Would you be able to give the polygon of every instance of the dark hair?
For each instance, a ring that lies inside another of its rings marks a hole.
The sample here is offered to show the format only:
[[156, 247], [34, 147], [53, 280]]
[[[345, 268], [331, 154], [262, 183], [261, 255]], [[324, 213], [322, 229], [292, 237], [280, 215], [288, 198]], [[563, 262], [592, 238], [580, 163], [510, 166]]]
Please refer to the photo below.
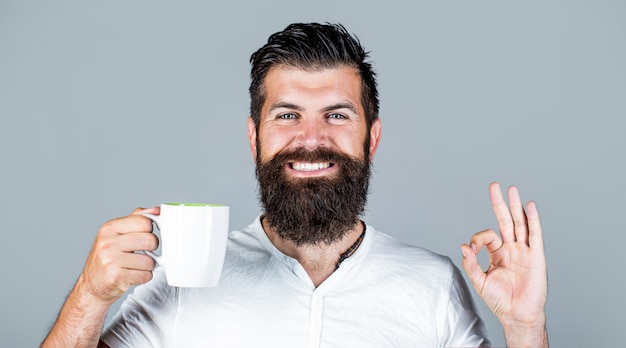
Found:
[[265, 101], [264, 80], [270, 69], [279, 65], [284, 65], [309, 70], [315, 70], [343, 66], [354, 67], [361, 77], [361, 100], [365, 111], [368, 130], [378, 117], [379, 104], [376, 80], [376, 75], [368, 61], [369, 53], [365, 52], [358, 39], [352, 35], [340, 24], [296, 23], [288, 26], [282, 31], [270, 36], [267, 43], [253, 54], [250, 59], [252, 67], [249, 91], [251, 100], [250, 109], [250, 114], [258, 130], [262, 105]]

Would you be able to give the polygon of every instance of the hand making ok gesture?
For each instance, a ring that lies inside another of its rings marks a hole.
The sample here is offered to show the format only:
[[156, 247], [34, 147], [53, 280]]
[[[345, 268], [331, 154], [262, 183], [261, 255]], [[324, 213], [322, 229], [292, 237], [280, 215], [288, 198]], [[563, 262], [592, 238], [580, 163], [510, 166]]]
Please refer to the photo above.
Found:
[[[499, 320], [504, 328], [507, 345], [513, 346], [548, 347], [547, 335], [545, 328], [545, 314], [544, 309], [547, 296], [547, 274], [541, 225], [537, 208], [534, 202], [529, 202], [524, 210], [518, 190], [512, 185], [508, 190], [509, 205], [507, 206], [498, 183], [491, 183], [490, 188], [491, 203], [497, 219], [500, 235], [493, 230], [484, 230], [473, 235], [469, 244], [462, 245], [463, 259], [463, 266], [477, 292]], [[477, 262], [476, 254], [484, 247], [489, 254], [489, 267], [485, 272]]]

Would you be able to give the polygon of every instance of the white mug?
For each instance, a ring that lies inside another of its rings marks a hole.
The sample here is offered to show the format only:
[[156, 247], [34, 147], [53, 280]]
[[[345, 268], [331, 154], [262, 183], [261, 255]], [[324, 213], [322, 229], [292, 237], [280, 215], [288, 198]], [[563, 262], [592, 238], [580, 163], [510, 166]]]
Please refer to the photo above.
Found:
[[160, 232], [162, 255], [160, 256], [148, 251], [146, 253], [152, 257], [164, 268], [167, 281], [169, 285], [179, 287], [216, 287], [220, 278], [224, 260], [229, 226], [229, 207], [217, 204], [183, 203], [162, 203], [160, 215], [143, 214], [155, 223]]

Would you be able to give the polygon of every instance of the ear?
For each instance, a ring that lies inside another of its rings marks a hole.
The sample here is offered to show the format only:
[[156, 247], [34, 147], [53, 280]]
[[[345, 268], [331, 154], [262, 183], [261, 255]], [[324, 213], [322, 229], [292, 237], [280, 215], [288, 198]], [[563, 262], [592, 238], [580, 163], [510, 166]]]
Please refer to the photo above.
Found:
[[248, 120], [248, 136], [250, 148], [253, 158], [254, 162], [256, 162], [257, 158], [257, 136], [256, 127], [252, 118], [253, 117], [249, 117]]
[[382, 135], [382, 124], [380, 119], [378, 117], [372, 124], [370, 131], [369, 159], [371, 163], [372, 162]]

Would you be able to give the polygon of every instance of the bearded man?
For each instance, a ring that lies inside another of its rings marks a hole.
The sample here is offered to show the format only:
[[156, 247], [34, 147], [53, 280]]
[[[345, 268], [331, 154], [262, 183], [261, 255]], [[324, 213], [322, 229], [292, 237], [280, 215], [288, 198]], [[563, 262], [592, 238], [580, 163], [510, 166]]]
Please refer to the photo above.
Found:
[[[405, 347], [484, 346], [489, 343], [461, 274], [448, 258], [417, 247], [405, 245], [365, 224], [360, 218], [366, 203], [371, 165], [381, 137], [376, 80], [367, 56], [359, 42], [340, 25], [294, 24], [271, 36], [266, 44], [252, 55], [251, 114], [248, 124], [248, 135], [259, 184], [259, 195], [264, 211], [248, 228], [230, 233], [222, 276], [216, 288], [180, 288], [168, 286], [161, 267], [155, 268], [151, 258], [133, 251], [157, 249], [151, 223], [142, 213], [159, 214], [158, 208], [138, 209], [127, 217], [108, 221], [99, 231], [86, 266], [43, 346], [165, 347]], [[541, 229], [535, 204], [530, 202], [525, 211], [516, 188], [509, 188], [509, 208], [497, 184], [492, 184], [490, 193], [502, 237], [490, 230], [477, 233], [463, 249], [463, 265], [476, 289], [502, 323], [509, 346], [547, 347], [544, 310], [547, 286]], [[102, 336], [101, 329], [108, 307], [133, 284], [142, 284], [131, 294]], [[484, 245], [490, 253], [490, 270], [482, 272], [475, 256]]]

